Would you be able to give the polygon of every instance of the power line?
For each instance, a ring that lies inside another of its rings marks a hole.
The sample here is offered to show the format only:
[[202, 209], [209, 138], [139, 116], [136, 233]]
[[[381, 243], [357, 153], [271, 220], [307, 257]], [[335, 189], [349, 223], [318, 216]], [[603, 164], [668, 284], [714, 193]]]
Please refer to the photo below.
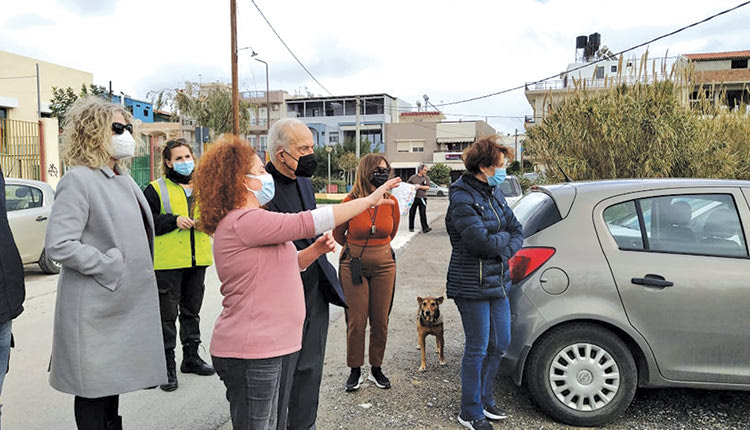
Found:
[[268, 20], [254, 0], [251, 1], [265, 21], [280, 41], [292, 56], [311, 78], [324, 90], [330, 95], [333, 95], [327, 88], [320, 83], [317, 79], [297, 57], [289, 47], [284, 41]]
[[[685, 30], [704, 23], [715, 18], [750, 4], [750, 0], [710, 16], [704, 19], [685, 26], [666, 34], [657, 37], [629, 48], [613, 54], [615, 57], [657, 41], [676, 34]], [[436, 106], [446, 106], [464, 103], [491, 97], [524, 88], [529, 84], [533, 85], [539, 83], [558, 77], [560, 73], [536, 81], [525, 83], [522, 85], [492, 93], [467, 99], [446, 103], [439, 104]], [[608, 60], [608, 58], [601, 58], [601, 59], [585, 64], [567, 71], [566, 73], [576, 71], [597, 63]]]

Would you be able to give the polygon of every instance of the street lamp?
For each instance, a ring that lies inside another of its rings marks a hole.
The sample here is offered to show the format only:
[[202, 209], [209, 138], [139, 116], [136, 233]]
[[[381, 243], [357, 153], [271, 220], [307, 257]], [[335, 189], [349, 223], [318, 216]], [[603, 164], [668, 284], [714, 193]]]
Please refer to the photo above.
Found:
[[269, 86], [269, 81], [268, 64], [264, 61], [256, 57], [259, 55], [253, 50], [251, 57], [257, 61], [262, 63], [265, 65], [266, 77], [266, 101], [267, 121], [266, 125], [267, 131], [267, 140], [266, 145], [268, 145], [268, 132], [270, 129], [270, 109]]
[[326, 145], [325, 148], [326, 153], [327, 151], [328, 165], [328, 187], [326, 191], [327, 193], [330, 189], [331, 183], [331, 155], [330, 155], [333, 149], [334, 148], [330, 145]]

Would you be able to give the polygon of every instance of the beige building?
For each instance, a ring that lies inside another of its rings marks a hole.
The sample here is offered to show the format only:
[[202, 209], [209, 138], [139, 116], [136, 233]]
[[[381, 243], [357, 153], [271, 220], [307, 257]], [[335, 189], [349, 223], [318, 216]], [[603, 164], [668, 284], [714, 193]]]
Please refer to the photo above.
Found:
[[[60, 163], [58, 145], [58, 123], [56, 118], [50, 118], [50, 101], [52, 97], [53, 87], [72, 87], [76, 92], [84, 85], [93, 83], [93, 74], [67, 67], [7, 52], [0, 51], [0, 161], [7, 176], [13, 176], [44, 180], [55, 186], [60, 176]], [[40, 147], [40, 139], [45, 143]], [[37, 64], [39, 72], [37, 81]], [[38, 109], [41, 104], [41, 115]]]
[[439, 112], [403, 112], [399, 123], [386, 124], [386, 138], [385, 153], [397, 176], [407, 178], [416, 171], [417, 167], [422, 163], [429, 165], [437, 163], [444, 163], [452, 169], [451, 182], [459, 177], [464, 168], [461, 158], [462, 151], [474, 142], [477, 138], [496, 134], [495, 129], [483, 121], [470, 121], [446, 122], [441, 120], [445, 117]]

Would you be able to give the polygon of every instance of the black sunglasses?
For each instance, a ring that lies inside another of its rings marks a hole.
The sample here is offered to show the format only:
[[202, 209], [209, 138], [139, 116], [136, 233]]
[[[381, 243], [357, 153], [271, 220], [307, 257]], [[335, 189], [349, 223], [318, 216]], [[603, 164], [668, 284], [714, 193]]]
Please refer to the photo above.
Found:
[[133, 125], [131, 124], [124, 124], [116, 122], [112, 122], [112, 128], [113, 132], [119, 135], [123, 133], [126, 129], [131, 135], [133, 131]]
[[376, 166], [375, 172], [381, 173], [385, 173], [390, 174], [391, 170], [390, 168], [385, 168], [378, 166], [377, 168]]

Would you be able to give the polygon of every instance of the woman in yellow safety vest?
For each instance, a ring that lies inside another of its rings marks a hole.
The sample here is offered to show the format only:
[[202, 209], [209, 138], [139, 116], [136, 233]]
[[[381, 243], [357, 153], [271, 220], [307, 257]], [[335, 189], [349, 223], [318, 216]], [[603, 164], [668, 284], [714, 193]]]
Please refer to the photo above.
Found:
[[200, 216], [192, 191], [191, 177], [195, 167], [195, 160], [192, 148], [183, 138], [167, 141], [162, 152], [162, 167], [164, 176], [152, 182], [145, 188], [144, 193], [152, 212], [155, 226], [154, 267], [159, 293], [162, 326], [168, 377], [168, 383], [160, 386], [163, 391], [175, 391], [178, 387], [175, 359], [176, 335], [176, 322], [179, 314], [180, 328], [180, 338], [183, 348], [183, 358], [180, 369], [182, 373], [192, 373], [200, 375], [210, 375], [215, 373], [213, 367], [202, 360], [198, 354], [198, 346], [200, 342], [199, 314], [204, 296], [204, 281], [206, 268], [212, 264], [212, 253], [209, 235], [194, 228], [195, 221]]

